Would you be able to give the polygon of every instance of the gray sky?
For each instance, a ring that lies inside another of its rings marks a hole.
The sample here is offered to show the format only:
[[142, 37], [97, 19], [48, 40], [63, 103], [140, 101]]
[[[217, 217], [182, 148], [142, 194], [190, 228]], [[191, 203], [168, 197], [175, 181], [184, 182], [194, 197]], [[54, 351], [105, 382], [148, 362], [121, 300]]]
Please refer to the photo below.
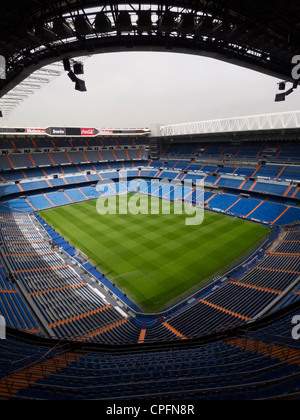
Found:
[[66, 73], [38, 92], [16, 109], [9, 119], [1, 121], [3, 126], [19, 127], [75, 126], [101, 128], [119, 128], [146, 127], [152, 124], [164, 125], [266, 113], [293, 111], [300, 109], [300, 89], [287, 98], [286, 103], [274, 103], [278, 80], [253, 71], [215, 60], [196, 56], [170, 53], [134, 53], [103, 54], [89, 58], [85, 63], [85, 79], [88, 90], [87, 94], [74, 91], [74, 85], [68, 77]]

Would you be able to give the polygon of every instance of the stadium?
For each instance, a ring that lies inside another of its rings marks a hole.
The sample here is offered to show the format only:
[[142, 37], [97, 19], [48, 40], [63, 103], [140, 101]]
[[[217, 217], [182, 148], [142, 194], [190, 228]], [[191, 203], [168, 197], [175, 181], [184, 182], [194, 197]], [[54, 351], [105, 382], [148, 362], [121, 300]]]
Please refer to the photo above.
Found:
[[[159, 126], [104, 129], [100, 127], [0, 127], [0, 400], [97, 400], [113, 405], [118, 401], [259, 400], [298, 400], [300, 396], [299, 364], [300, 264], [300, 111]], [[0, 81], [0, 115], [12, 112], [17, 103], [46, 78], [67, 72], [79, 91], [87, 90], [81, 78], [83, 64], [72, 67], [76, 58], [108, 52], [135, 51], [172, 51], [215, 58], [283, 80], [276, 101], [282, 101], [298, 87], [298, 81], [292, 78], [293, 59], [299, 52], [298, 29], [299, 6], [259, 0], [250, 8], [248, 2], [200, 1], [109, 2], [88, 0], [70, 1], [51, 0], [42, 2], [16, 0], [1, 15], [0, 55], [5, 58], [6, 70]], [[283, 93], [289, 82], [294, 87]]]

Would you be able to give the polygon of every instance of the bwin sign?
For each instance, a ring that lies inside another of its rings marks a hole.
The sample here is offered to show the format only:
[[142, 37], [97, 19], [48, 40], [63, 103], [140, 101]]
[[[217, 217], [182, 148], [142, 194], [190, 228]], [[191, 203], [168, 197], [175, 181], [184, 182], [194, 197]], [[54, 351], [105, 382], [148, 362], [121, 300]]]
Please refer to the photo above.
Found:
[[6, 80], [6, 61], [5, 57], [4, 57], [0, 55], [0, 79], [4, 80], [5, 78]]
[[0, 315], [0, 340], [5, 340], [6, 338], [6, 322], [4, 317]]

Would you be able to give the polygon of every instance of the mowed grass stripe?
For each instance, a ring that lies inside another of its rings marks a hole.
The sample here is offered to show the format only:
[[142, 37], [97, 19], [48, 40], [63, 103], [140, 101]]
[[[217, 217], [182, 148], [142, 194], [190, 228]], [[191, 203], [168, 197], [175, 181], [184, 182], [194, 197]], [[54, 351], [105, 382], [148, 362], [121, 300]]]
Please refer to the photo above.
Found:
[[[163, 309], [195, 291], [210, 281], [213, 276], [236, 264], [248, 254], [250, 248], [258, 247], [269, 233], [269, 229], [264, 226], [205, 211], [205, 220], [201, 226], [185, 226], [185, 215], [108, 215], [100, 216], [96, 210], [96, 200], [41, 212], [41, 216], [73, 245], [80, 249], [94, 262], [103, 273], [143, 309], [148, 312], [154, 312]], [[141, 196], [134, 194], [127, 196], [128, 200], [138, 200]], [[161, 206], [161, 200], [153, 198], [157, 207]], [[171, 203], [171, 209], [178, 208], [181, 204]], [[151, 207], [143, 197], [143, 206]]]

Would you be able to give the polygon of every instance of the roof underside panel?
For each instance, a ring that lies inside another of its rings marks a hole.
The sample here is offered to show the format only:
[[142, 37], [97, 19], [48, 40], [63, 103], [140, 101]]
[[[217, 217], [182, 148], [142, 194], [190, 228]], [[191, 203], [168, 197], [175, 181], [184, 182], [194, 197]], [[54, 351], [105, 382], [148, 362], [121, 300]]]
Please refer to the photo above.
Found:
[[113, 2], [89, 0], [33, 0], [3, 0], [0, 7], [0, 55], [5, 56], [7, 73], [6, 79], [0, 80], [0, 95], [1, 97], [34, 71], [50, 63], [67, 58], [122, 50], [133, 51], [140, 50], [180, 52], [203, 55], [226, 61], [281, 78], [291, 79], [292, 57], [300, 53], [299, 39], [300, 3], [283, 0], [196, 0], [136, 2], [117, 1]]

